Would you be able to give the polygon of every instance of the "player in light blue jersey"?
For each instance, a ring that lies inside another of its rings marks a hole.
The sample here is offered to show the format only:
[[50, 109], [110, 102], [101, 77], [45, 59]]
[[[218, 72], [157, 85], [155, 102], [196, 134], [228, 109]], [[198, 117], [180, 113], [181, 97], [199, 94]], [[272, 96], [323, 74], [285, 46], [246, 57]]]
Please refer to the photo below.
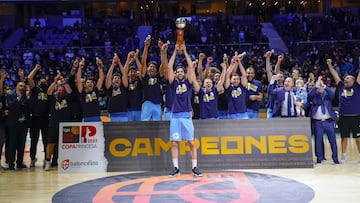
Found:
[[[166, 79], [168, 80], [171, 87], [173, 99], [172, 114], [170, 120], [170, 139], [172, 142], [171, 155], [172, 153], [172, 160], [174, 167], [169, 176], [175, 176], [180, 175], [180, 172], [178, 162], [178, 157], [179, 151], [178, 147], [181, 140], [186, 140], [190, 147], [190, 151], [192, 162], [192, 171], [194, 175], [198, 177], [202, 175], [197, 166], [197, 152], [196, 147], [194, 141], [194, 128], [191, 116], [191, 102], [192, 86], [196, 89], [201, 89], [197, 81], [196, 82], [195, 70], [194, 66], [192, 62], [184, 44], [182, 45], [176, 45], [174, 52], [171, 57], [169, 61], [168, 67], [166, 73]], [[181, 54], [184, 54], [187, 64], [187, 73], [185, 77], [186, 68], [182, 66], [177, 68], [174, 74], [174, 64], [176, 56]], [[169, 44], [165, 43], [162, 48], [166, 50]]]

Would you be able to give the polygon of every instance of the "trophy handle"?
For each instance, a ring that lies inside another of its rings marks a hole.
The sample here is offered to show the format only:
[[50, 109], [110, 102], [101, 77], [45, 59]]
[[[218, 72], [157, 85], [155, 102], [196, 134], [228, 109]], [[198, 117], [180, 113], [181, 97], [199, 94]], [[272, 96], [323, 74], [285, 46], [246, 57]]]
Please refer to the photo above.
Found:
[[178, 29], [177, 32], [177, 45], [179, 46], [183, 45], [184, 39], [184, 29]]

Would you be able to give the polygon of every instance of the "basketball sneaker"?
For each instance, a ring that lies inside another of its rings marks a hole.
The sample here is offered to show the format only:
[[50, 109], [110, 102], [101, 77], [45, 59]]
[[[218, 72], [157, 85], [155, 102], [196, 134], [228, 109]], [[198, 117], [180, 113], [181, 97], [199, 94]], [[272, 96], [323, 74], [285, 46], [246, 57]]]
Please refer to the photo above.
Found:
[[199, 168], [198, 167], [194, 167], [192, 170], [194, 176], [197, 177], [202, 177], [203, 175], [199, 170]]
[[174, 167], [172, 171], [168, 174], [168, 176], [172, 177], [180, 175], [180, 170], [176, 167]]

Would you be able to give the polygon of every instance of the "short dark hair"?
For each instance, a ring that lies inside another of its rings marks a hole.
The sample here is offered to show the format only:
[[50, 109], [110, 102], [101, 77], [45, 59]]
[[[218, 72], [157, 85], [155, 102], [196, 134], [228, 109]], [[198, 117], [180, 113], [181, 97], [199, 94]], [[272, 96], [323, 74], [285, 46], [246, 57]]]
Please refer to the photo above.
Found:
[[148, 67], [149, 66], [152, 64], [156, 66], [157, 68], [158, 66], [158, 65], [156, 61], [151, 61], [148, 63]]
[[178, 66], [176, 67], [175, 68], [175, 72], [179, 69], [183, 69], [183, 70], [186, 74], [187, 70], [184, 66]]
[[131, 70], [136, 70], [138, 69], [134, 66], [130, 66], [129, 68], [129, 72]]
[[118, 72], [117, 72], [113, 74], [113, 77], [117, 76], [121, 77], [121, 74]]
[[93, 80], [91, 81], [96, 82], [96, 80], [94, 76], [89, 76], [85, 78], [85, 82], [88, 80]]

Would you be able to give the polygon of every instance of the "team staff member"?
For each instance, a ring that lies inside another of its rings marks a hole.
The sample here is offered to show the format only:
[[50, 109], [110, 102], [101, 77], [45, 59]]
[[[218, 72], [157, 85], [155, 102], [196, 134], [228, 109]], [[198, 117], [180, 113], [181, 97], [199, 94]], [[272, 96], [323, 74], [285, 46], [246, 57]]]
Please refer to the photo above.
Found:
[[[280, 69], [281, 64], [284, 59], [284, 56], [281, 54], [278, 56], [274, 71], [272, 71], [271, 65], [271, 61], [270, 61], [272, 53], [274, 53], [271, 51], [267, 51], [265, 55], [266, 59], [266, 73], [269, 84], [270, 83], [274, 72], [275, 75], [278, 75], [277, 80], [276, 82], [275, 80], [275, 88], [282, 86], [283, 86], [284, 82], [284, 76]], [[268, 98], [266, 106], [267, 108], [267, 118], [271, 118], [273, 117], [272, 114], [274, 102], [273, 98], [269, 92], [269, 89], [271, 88], [267, 88], [268, 94]]]
[[82, 83], [82, 72], [84, 68], [85, 64], [85, 60], [84, 59], [80, 61], [78, 70], [76, 78], [78, 92], [80, 92], [83, 115], [83, 121], [86, 122], [97, 122], [101, 121], [100, 115], [99, 96], [99, 90], [101, 90], [104, 79], [104, 74], [102, 66], [103, 65], [101, 60], [97, 58], [96, 62], [98, 69], [99, 77], [95, 87], [95, 81], [94, 83], [95, 78], [89, 78], [85, 79], [85, 84]]
[[49, 87], [47, 91], [49, 98], [49, 104], [51, 116], [49, 121], [48, 140], [48, 144], [46, 150], [46, 155], [44, 171], [48, 171], [50, 169], [51, 165], [50, 161], [53, 155], [55, 146], [57, 146], [58, 141], [59, 137], [59, 123], [62, 122], [72, 121], [71, 108], [71, 99], [70, 95], [72, 91], [69, 85], [65, 83], [64, 79], [58, 74], [54, 79], [54, 81]]
[[[191, 116], [191, 104], [192, 84], [196, 90], [200, 88], [200, 87], [196, 80], [195, 71], [193, 64], [189, 55], [187, 52], [185, 45], [176, 45], [174, 52], [171, 57], [168, 65], [166, 78], [171, 86], [173, 98], [173, 102], [172, 113], [170, 120], [170, 139], [172, 143], [171, 152], [173, 165], [174, 167], [168, 176], [175, 176], [180, 175], [180, 171], [178, 163], [179, 143], [182, 140], [187, 140], [190, 147], [190, 151], [192, 162], [192, 171], [195, 176], [203, 176], [197, 165], [197, 154], [196, 147], [194, 141], [194, 129], [193, 122]], [[185, 76], [185, 72], [184, 67], [177, 67], [175, 75], [173, 68], [175, 60], [177, 53], [182, 53], [185, 55], [186, 61], [188, 65], [187, 77]], [[169, 44], [164, 44], [163, 47], [164, 48]]]
[[321, 164], [323, 160], [325, 160], [324, 148], [323, 137], [324, 133], [326, 133], [332, 152], [332, 157], [334, 164], [339, 164], [337, 147], [335, 131], [334, 122], [338, 120], [337, 116], [335, 112], [332, 107], [332, 101], [335, 95], [334, 91], [330, 88], [326, 87], [321, 78], [320, 75], [315, 86], [310, 90], [308, 95], [311, 105], [310, 116], [313, 120], [315, 141], [315, 152], [317, 159], [317, 164]]
[[273, 75], [269, 86], [269, 93], [273, 98], [274, 105], [273, 106], [272, 117], [295, 117], [297, 116], [295, 108], [296, 103], [294, 93], [293, 91], [294, 83], [293, 79], [291, 77], [287, 77], [284, 82], [284, 86], [278, 86], [277, 88], [276, 81], [283, 75], [279, 74], [276, 74], [278, 75]]
[[351, 132], [354, 139], [355, 139], [357, 147], [359, 154], [359, 161], [360, 159], [360, 110], [359, 106], [360, 102], [360, 75], [358, 72], [356, 78], [349, 74], [345, 76], [342, 81], [332, 64], [332, 59], [327, 59], [327, 65], [331, 74], [332, 75], [339, 90], [339, 116], [340, 114], [338, 125], [341, 137], [342, 155], [341, 162], [344, 163], [346, 162], [346, 153], [348, 141]]
[[[40, 79], [37, 86], [34, 79], [36, 75], [41, 68], [41, 64], [36, 64], [34, 68], [28, 76], [28, 84], [31, 92], [30, 99], [30, 111], [31, 116], [30, 135], [31, 140], [30, 149], [30, 154], [31, 162], [30, 167], [34, 167], [37, 160], [36, 156], [38, 140], [39, 140], [40, 132], [41, 131], [43, 145], [45, 150], [47, 145], [47, 134], [49, 118], [49, 107], [47, 91], [48, 85], [47, 81], [44, 77]], [[43, 157], [46, 158], [46, 150]]]
[[[6, 160], [9, 165], [9, 170], [14, 171], [15, 169], [15, 155], [16, 157], [16, 167], [19, 169], [28, 168], [23, 162], [24, 151], [28, 124], [30, 116], [29, 107], [29, 103], [26, 94], [26, 87], [24, 82], [18, 82], [14, 91], [7, 94], [5, 99], [8, 107], [8, 116], [6, 122], [8, 129], [9, 136], [8, 137], [8, 151], [7, 160]], [[2, 71], [1, 76], [2, 78], [7, 76], [6, 72]], [[1, 86], [1, 91], [3, 91], [2, 88]]]

